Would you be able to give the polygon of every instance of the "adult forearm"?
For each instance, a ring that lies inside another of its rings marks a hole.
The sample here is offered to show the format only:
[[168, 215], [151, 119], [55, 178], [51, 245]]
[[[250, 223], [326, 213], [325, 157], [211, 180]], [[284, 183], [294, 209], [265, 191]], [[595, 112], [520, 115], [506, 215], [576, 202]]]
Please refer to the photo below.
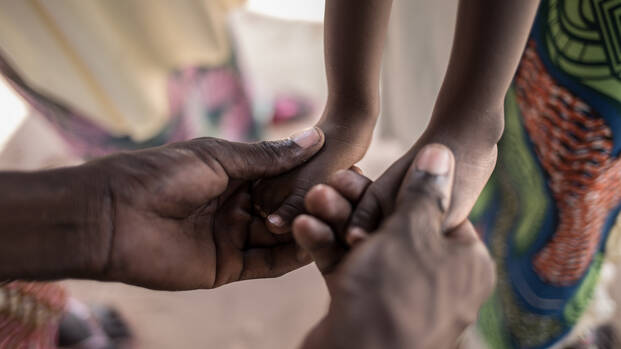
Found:
[[[325, 14], [325, 34], [324, 38], [326, 71], [328, 83], [328, 108], [332, 105], [347, 106], [353, 109], [363, 109], [371, 111], [371, 115], [375, 116], [379, 106], [379, 84], [382, 56], [392, 4], [392, 0], [327, 0]], [[349, 115], [342, 115], [345, 119]]]
[[395, 328], [393, 321], [389, 321], [383, 315], [386, 309], [379, 312], [373, 310], [378, 308], [374, 299], [368, 304], [359, 304], [353, 312], [349, 306], [344, 309], [334, 309], [332, 304], [329, 313], [308, 333], [300, 349], [339, 349], [356, 348], [361, 349], [384, 348], [402, 348], [417, 349], [413, 340], [403, 338], [402, 332]]
[[497, 141], [503, 130], [503, 115], [502, 110], [504, 97], [520, 60], [538, 6], [539, 0], [460, 0], [453, 46], [447, 72], [435, 106], [431, 127], [447, 127], [467, 133], [477, 131], [477, 137]]
[[354, 301], [349, 300], [339, 306], [331, 305], [329, 313], [309, 332], [302, 345], [301, 349], [345, 349], [349, 348], [368, 349], [380, 348], [407, 349], [453, 348], [463, 330], [457, 326], [452, 326], [452, 313], [444, 313], [442, 317], [425, 314], [423, 307], [411, 307], [417, 311], [415, 316], [403, 304], [391, 302], [384, 297], [374, 295], [367, 298]]
[[0, 281], [8, 279], [23, 279], [44, 280], [71, 277], [90, 277], [105, 263], [107, 247], [110, 241], [109, 236], [104, 235], [105, 217], [109, 203], [104, 188], [96, 173], [90, 173], [83, 167], [73, 167], [47, 171], [33, 172], [8, 172], [0, 173], [0, 240]]

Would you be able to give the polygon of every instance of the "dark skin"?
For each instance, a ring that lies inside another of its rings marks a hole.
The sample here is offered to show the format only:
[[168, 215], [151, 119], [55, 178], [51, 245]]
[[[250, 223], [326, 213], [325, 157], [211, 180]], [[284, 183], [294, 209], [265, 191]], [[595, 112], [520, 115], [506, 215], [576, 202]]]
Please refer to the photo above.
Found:
[[208, 138], [198, 139], [143, 151], [122, 153], [74, 167], [28, 173], [12, 172], [0, 173], [0, 266], [0, 280], [15, 279], [47, 280], [67, 277], [117, 281], [155, 289], [182, 290], [217, 287], [234, 281], [257, 278], [276, 277], [311, 262], [290, 238], [277, 237], [268, 231], [263, 220], [254, 210], [251, 194], [252, 183], [258, 179], [282, 174], [309, 159], [323, 146], [324, 136], [318, 129], [311, 129], [286, 140], [253, 144], [243, 144]]
[[438, 97], [430, 123], [422, 136], [411, 149], [398, 160], [376, 181], [368, 189], [353, 213], [346, 239], [351, 243], [377, 228], [382, 219], [393, 212], [396, 194], [409, 165], [424, 144], [435, 142], [444, 144], [452, 150], [456, 159], [455, 190], [446, 223], [449, 228], [455, 227], [464, 222], [494, 168], [497, 155], [497, 143], [501, 137], [504, 124], [504, 96], [509, 86], [518, 64], [537, 10], [538, 0], [501, 1], [489, 0], [460, 0], [454, 43], [446, 76]]
[[[454, 153], [456, 158], [457, 188], [447, 223], [452, 227], [464, 221], [494, 168], [497, 152], [496, 145], [503, 131], [503, 100], [522, 53], [539, 1], [535, 0], [517, 1], [461, 0], [450, 63], [428, 127], [416, 144], [405, 154], [370, 188], [352, 217], [352, 227], [361, 228], [351, 232], [351, 236], [361, 236], [377, 227], [379, 221], [392, 212], [396, 192], [406, 170], [422, 144], [437, 142], [447, 145]], [[303, 195], [314, 184], [323, 182], [336, 170], [348, 168], [362, 158], [368, 147], [375, 123], [379, 104], [379, 77], [381, 59], [392, 1], [326, 1], [325, 34], [326, 71], [328, 79], [328, 102], [319, 125], [327, 134], [326, 147], [319, 156], [298, 171], [265, 183], [258, 188], [261, 210], [269, 215], [267, 225], [273, 233], [289, 232], [289, 223], [297, 215], [303, 212]]]
[[[442, 228], [450, 198], [454, 161], [447, 148], [435, 145], [446, 153], [444, 166], [438, 166], [437, 156], [419, 157], [402, 185], [395, 214], [389, 218], [375, 236], [346, 254], [333, 231], [344, 225], [351, 211], [351, 204], [361, 196], [370, 181], [353, 171], [343, 172], [331, 182], [340, 192], [324, 186], [315, 189], [307, 196], [307, 209], [317, 217], [301, 216], [296, 221], [296, 239], [305, 251], [300, 254], [292, 241], [278, 241], [266, 228], [261, 217], [252, 217], [251, 181], [282, 173], [311, 158], [323, 144], [323, 134], [315, 129], [286, 140], [253, 144], [233, 143], [215, 139], [199, 139], [143, 151], [118, 154], [79, 166], [47, 171], [24, 173], [14, 172], [0, 173], [0, 186], [5, 195], [0, 198], [0, 278], [46, 280], [71, 277], [124, 282], [158, 289], [177, 290], [214, 287], [239, 280], [277, 276], [305, 264], [312, 255], [325, 275], [332, 298], [329, 313], [307, 337], [304, 348], [437, 348], [454, 342], [456, 334], [474, 319], [478, 307], [493, 287], [493, 262], [467, 223], [444, 236]], [[437, 307], [430, 299], [438, 299], [441, 306]]]
[[303, 348], [446, 348], [455, 347], [457, 340], [467, 325], [475, 321], [480, 306], [493, 289], [495, 272], [493, 263], [484, 245], [477, 237], [472, 226], [468, 221], [449, 231], [443, 229], [451, 198], [454, 163], [452, 156], [445, 157], [451, 163], [441, 171], [433, 163], [438, 157], [437, 149], [449, 153], [446, 147], [432, 144], [424, 149], [435, 148], [435, 160], [422, 160], [420, 155], [409, 168], [400, 188], [394, 213], [383, 221], [379, 229], [369, 238], [346, 252], [335, 233], [346, 225], [353, 207], [371, 181], [352, 171], [341, 171], [330, 178], [329, 185], [317, 185], [306, 195], [306, 207], [310, 215], [299, 216], [294, 223], [294, 235], [299, 244], [306, 249], [316, 262], [326, 281], [331, 298], [328, 314], [306, 338]]
[[317, 124], [326, 134], [326, 144], [319, 154], [306, 164], [295, 171], [276, 178], [264, 181], [257, 188], [258, 203], [262, 211], [270, 215], [267, 220], [268, 228], [275, 233], [286, 233], [290, 231], [290, 224], [295, 217], [304, 212], [304, 195], [315, 184], [325, 182], [331, 174], [341, 169], [348, 169], [362, 158], [369, 146], [379, 110], [379, 84], [382, 54], [392, 4], [391, 0], [340, 0], [326, 2], [325, 15], [325, 33], [324, 38], [326, 69], [328, 84], [328, 100], [321, 119]]

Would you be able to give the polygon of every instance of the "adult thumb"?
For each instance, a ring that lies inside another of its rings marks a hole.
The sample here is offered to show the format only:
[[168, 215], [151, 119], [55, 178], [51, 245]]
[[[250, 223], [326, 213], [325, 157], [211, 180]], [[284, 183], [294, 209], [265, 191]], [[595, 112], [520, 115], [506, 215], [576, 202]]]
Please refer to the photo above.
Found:
[[297, 133], [285, 139], [273, 141], [266, 141], [254, 143], [244, 143], [230, 142], [218, 139], [207, 139], [201, 144], [195, 144], [204, 158], [211, 157], [221, 165], [231, 179], [249, 180], [275, 176], [288, 171], [305, 162], [318, 152], [323, 146], [325, 138], [321, 129], [314, 127]]
[[444, 217], [450, 206], [454, 175], [454, 156], [449, 148], [440, 144], [428, 144], [420, 150], [405, 176], [397, 196], [396, 212], [408, 215], [414, 226], [432, 228], [431, 231], [441, 231], [444, 223]]

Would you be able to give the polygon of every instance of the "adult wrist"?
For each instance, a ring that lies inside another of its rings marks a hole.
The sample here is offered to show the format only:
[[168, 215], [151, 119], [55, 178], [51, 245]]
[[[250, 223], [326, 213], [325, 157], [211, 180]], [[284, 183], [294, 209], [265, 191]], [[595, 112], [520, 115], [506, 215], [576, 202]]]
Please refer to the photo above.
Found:
[[[439, 316], [413, 317], [412, 313], [403, 308], [403, 303], [394, 302], [395, 295], [384, 295], [380, 297], [362, 297], [366, 300], [359, 302], [346, 302], [345, 307], [335, 307], [333, 303], [327, 316], [314, 328], [305, 341], [304, 349], [318, 348], [341, 349], [351, 348], [368, 349], [380, 348], [411, 349], [449, 348], [455, 346], [461, 333], [461, 324], [449, 313]], [[422, 306], [410, 306], [411, 311], [418, 312], [424, 311]]]
[[42, 280], [65, 278], [91, 278], [100, 266], [100, 261], [105, 259], [102, 245], [105, 240], [100, 234], [103, 204], [97, 197], [101, 191], [96, 176], [84, 173], [84, 168], [80, 166], [33, 172], [6, 172], [0, 174], [0, 190], [3, 194], [0, 200], [0, 208], [3, 212], [0, 222], [0, 278]]
[[328, 313], [309, 335], [305, 341], [304, 349], [317, 348], [343, 349], [350, 348], [368, 349], [384, 347], [389, 348], [403, 348], [414, 349], [419, 348], [409, 315], [406, 319], [399, 318], [399, 314], [403, 314], [401, 310], [392, 309], [392, 305], [383, 301], [385, 296], [359, 295], [349, 293], [347, 299], [343, 301], [333, 299]]
[[116, 213], [115, 208], [115, 197], [113, 191], [111, 174], [107, 171], [105, 163], [95, 162], [87, 163], [75, 169], [78, 182], [82, 182], [87, 191], [83, 196], [83, 204], [90, 209], [83, 211], [81, 217], [82, 227], [85, 240], [81, 247], [81, 263], [86, 278], [105, 281], [109, 279], [112, 251], [114, 247]]

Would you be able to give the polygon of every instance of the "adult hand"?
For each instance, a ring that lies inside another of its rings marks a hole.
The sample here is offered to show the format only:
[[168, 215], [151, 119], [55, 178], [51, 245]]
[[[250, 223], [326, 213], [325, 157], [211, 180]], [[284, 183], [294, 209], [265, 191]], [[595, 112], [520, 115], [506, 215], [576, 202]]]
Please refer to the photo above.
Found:
[[261, 181], [255, 188], [254, 196], [261, 210], [266, 213], [267, 225], [271, 232], [278, 234], [290, 233], [292, 220], [304, 211], [304, 198], [309, 189], [315, 184], [323, 183], [333, 174], [339, 170], [349, 168], [362, 159], [370, 143], [375, 118], [366, 113], [349, 109], [341, 110], [335, 107], [336, 111], [328, 110], [324, 113], [323, 120], [335, 119], [342, 116], [337, 114], [346, 114], [359, 121], [343, 127], [328, 121], [318, 124], [323, 131], [326, 138], [325, 145], [320, 152], [305, 164], [281, 176]]
[[279, 175], [303, 163], [321, 149], [324, 141], [323, 133], [318, 128], [312, 128], [285, 140], [252, 144], [234, 143], [212, 138], [203, 138], [142, 151], [118, 154], [81, 166], [81, 173], [105, 184], [96, 200], [104, 203], [102, 212], [95, 213], [104, 218], [99, 234], [106, 236], [109, 243], [104, 246], [106, 259], [97, 264], [95, 278], [123, 282], [158, 289], [174, 290], [211, 288], [235, 281], [255, 278], [276, 277], [306, 264], [311, 260], [299, 254], [291, 235], [275, 236], [266, 229], [263, 217], [255, 214], [251, 194], [252, 182], [257, 179]]
[[395, 212], [383, 222], [376, 232], [347, 252], [339, 242], [334, 232], [345, 226], [352, 209], [350, 201], [356, 202], [371, 181], [351, 171], [341, 172], [330, 180], [330, 186], [316, 186], [307, 194], [306, 205], [311, 215], [299, 216], [294, 223], [294, 234], [298, 243], [310, 253], [325, 277], [332, 300], [328, 314], [306, 339], [304, 348], [451, 348], [465, 327], [475, 320], [479, 307], [493, 289], [494, 279], [494, 265], [485, 247], [477, 237], [471, 224], [466, 221], [453, 230], [445, 232], [443, 226], [450, 203], [454, 173], [454, 159], [448, 148], [435, 144], [424, 147], [408, 170], [400, 187]]

